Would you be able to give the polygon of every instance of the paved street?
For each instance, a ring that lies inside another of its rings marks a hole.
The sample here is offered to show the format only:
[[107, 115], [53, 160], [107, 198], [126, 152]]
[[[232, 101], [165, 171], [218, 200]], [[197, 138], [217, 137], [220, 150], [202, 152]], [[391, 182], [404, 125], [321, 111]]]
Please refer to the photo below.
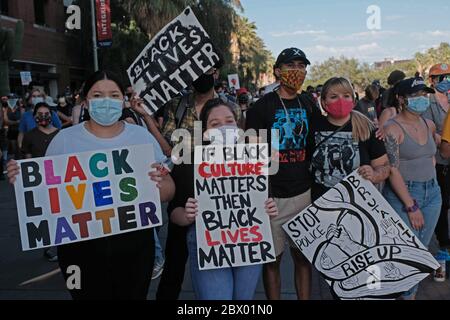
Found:
[[[71, 299], [65, 288], [63, 278], [59, 272], [54, 272], [45, 279], [31, 284], [21, 286], [20, 284], [28, 280], [50, 273], [58, 268], [57, 263], [51, 263], [44, 259], [42, 250], [22, 252], [20, 246], [20, 240], [13, 189], [3, 181], [0, 181], [0, 299]], [[425, 300], [450, 300], [450, 282], [439, 283], [427, 278], [422, 284], [418, 298]], [[296, 298], [293, 277], [293, 266], [289, 257], [285, 256], [285, 260], [283, 264], [282, 277], [283, 299], [292, 300]], [[312, 298], [316, 300], [326, 300], [331, 299], [326, 283], [314, 273], [313, 282], [313, 293]], [[180, 299], [190, 300], [195, 298], [193, 293], [188, 270]], [[261, 280], [254, 299], [265, 300], [264, 291]], [[154, 299], [156, 289], [159, 281], [152, 282], [148, 298]], [[165, 242], [166, 229], [162, 228], [161, 233], [161, 238], [163, 245]]]

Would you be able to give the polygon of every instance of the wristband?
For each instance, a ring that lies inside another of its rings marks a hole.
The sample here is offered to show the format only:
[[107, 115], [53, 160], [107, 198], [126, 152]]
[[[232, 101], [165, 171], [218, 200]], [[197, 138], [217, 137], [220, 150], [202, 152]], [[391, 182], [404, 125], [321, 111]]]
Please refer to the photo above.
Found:
[[412, 207], [405, 207], [404, 206], [403, 211], [407, 213], [411, 213], [416, 212], [419, 208], [419, 206], [415, 198], [414, 200], [413, 198], [414, 202], [414, 203]]

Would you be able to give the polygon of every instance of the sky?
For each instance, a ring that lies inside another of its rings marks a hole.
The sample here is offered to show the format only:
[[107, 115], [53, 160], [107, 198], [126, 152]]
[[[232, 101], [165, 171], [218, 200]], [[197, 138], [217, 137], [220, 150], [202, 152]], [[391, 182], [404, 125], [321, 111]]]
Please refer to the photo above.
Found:
[[[342, 56], [357, 58], [361, 61], [370, 63], [387, 60], [412, 59], [416, 52], [423, 52], [432, 47], [437, 47], [442, 42], [450, 42], [450, 0], [430, 0], [426, 1], [408, 0], [315, 0], [311, 1], [299, 0], [240, 0], [244, 8], [243, 16], [256, 23], [258, 34], [264, 41], [267, 47], [273, 54], [275, 58], [286, 47], [297, 47], [302, 49], [313, 64], [321, 62], [333, 56], [337, 57]], [[377, 14], [373, 11], [367, 13], [369, 6], [377, 6], [379, 10], [379, 26], [376, 18]], [[371, 24], [368, 28], [368, 19]]]

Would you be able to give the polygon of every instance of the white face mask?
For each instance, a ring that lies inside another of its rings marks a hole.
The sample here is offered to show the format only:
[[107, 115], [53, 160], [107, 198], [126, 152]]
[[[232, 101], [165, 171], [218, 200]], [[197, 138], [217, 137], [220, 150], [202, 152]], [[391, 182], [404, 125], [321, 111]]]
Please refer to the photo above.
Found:
[[205, 133], [205, 140], [209, 141], [213, 144], [229, 145], [236, 144], [239, 139], [239, 128], [235, 125], [226, 125], [216, 128], [208, 129]]

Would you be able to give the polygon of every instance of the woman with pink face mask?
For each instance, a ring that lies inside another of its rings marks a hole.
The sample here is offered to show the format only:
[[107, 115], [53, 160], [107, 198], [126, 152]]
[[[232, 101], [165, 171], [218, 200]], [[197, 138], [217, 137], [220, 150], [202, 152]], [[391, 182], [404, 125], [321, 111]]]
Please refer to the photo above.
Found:
[[312, 198], [316, 200], [350, 174], [357, 169], [361, 176], [375, 184], [380, 183], [387, 179], [390, 173], [389, 161], [383, 141], [376, 138], [376, 129], [372, 121], [354, 108], [356, 104], [354, 90], [347, 78], [330, 78], [324, 85], [320, 102], [327, 115], [323, 116], [317, 116], [312, 122], [312, 131], [314, 142], [311, 162], [313, 175]]

